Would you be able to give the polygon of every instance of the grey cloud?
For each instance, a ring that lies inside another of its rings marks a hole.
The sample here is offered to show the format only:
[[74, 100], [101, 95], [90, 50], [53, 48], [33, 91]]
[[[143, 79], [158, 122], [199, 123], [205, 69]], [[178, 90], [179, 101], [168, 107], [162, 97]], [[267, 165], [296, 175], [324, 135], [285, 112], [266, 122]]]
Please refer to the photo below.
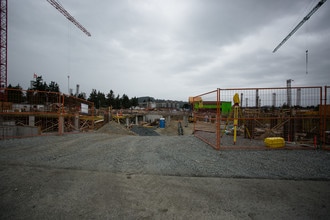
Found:
[[[71, 0], [61, 1], [64, 7], [84, 26], [91, 32], [92, 36], [88, 37], [45, 1], [27, 0], [9, 1], [9, 50], [8, 54], [9, 70], [8, 81], [14, 85], [19, 84], [26, 88], [34, 72], [41, 74], [47, 82], [54, 81], [58, 82], [62, 92], [67, 92], [67, 76], [70, 75], [70, 86], [75, 89], [75, 84], [81, 84], [80, 89], [88, 94], [93, 88], [106, 93], [111, 89], [116, 93], [132, 96], [150, 95], [156, 98], [173, 99], [182, 99], [208, 89], [238, 87], [250, 87], [285, 86], [286, 78], [294, 78], [296, 84], [305, 85], [330, 84], [329, 73], [330, 46], [328, 40], [330, 35], [329, 18], [330, 5], [328, 1], [313, 16], [277, 53], [273, 54], [272, 50], [282, 40], [313, 5], [307, 0], [251, 1], [235, 0], [231, 1], [217, 0], [199, 0], [165, 1], [159, 0], [129, 1], [81, 1]], [[305, 49], [309, 49], [309, 73], [304, 75], [305, 67]]]

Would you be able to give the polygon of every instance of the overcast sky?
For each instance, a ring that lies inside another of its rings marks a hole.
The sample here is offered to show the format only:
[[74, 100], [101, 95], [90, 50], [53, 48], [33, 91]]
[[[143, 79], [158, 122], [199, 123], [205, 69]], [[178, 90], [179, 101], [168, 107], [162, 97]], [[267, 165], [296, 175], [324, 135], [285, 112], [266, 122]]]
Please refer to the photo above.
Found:
[[[61, 92], [68, 93], [68, 86], [75, 91], [76, 84], [80, 84], [80, 92], [85, 92], [88, 97], [93, 88], [106, 94], [112, 89], [116, 95], [126, 94], [130, 97], [151, 96], [157, 99], [186, 100], [190, 97], [219, 88], [286, 87], [286, 79], [293, 79], [292, 86], [319, 86], [330, 85], [330, 2], [326, 2], [275, 54], [273, 50], [316, 4], [320, 0], [152, 0], [59, 0], [64, 8], [92, 34], [90, 38], [69, 21], [45, 0], [8, 0], [8, 84], [15, 86], [19, 84], [26, 90], [35, 73], [41, 75], [48, 84], [52, 81], [59, 83]], [[307, 74], [306, 73], [306, 50], [309, 50]]]

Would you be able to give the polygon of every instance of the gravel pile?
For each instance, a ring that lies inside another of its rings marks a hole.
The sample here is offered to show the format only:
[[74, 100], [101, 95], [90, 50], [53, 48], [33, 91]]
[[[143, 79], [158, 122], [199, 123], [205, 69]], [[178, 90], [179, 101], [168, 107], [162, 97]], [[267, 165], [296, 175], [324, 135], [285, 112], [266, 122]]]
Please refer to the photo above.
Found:
[[68, 134], [61, 136], [42, 136], [30, 138], [4, 140], [0, 141], [0, 163], [17, 165], [22, 164], [30, 166], [59, 168], [66, 169], [96, 170], [117, 173], [180, 176], [221, 177], [242, 178], [290, 179], [330, 180], [330, 152], [318, 150], [236, 150], [216, 151], [208, 145], [191, 135], [179, 136], [142, 136], [132, 135], [132, 132], [122, 127], [115, 127], [118, 125], [108, 125], [98, 131], [78, 134]]

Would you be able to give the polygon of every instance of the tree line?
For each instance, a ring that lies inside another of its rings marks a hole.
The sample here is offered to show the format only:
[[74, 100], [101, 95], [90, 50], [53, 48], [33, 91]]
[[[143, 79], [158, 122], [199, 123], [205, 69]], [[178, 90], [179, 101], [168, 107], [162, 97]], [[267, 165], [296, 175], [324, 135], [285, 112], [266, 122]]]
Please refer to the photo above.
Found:
[[[57, 93], [60, 92], [59, 86], [56, 82], [52, 81], [48, 84], [44, 81], [43, 82], [42, 76], [37, 76], [35, 80], [31, 84], [31, 88], [28, 88], [27, 93], [24, 93], [22, 88], [19, 84], [16, 86], [8, 85], [7, 98], [9, 102], [23, 102], [28, 100], [30, 103], [36, 102], [42, 98], [46, 98], [50, 102], [55, 101], [53, 96], [47, 95], [43, 93], [35, 93], [32, 91], [44, 91]], [[108, 94], [103, 94], [105, 93], [95, 90], [97, 89], [92, 89], [91, 93], [87, 99], [84, 93], [77, 94], [77, 97], [94, 103], [95, 108], [99, 109], [100, 108], [112, 107], [114, 109], [121, 109], [121, 108], [125, 109], [133, 107], [138, 106], [138, 97], [129, 98], [126, 94], [121, 95], [115, 95], [114, 91], [110, 90]]]
[[93, 102], [95, 107], [98, 108], [102, 108], [111, 106], [112, 108], [117, 109], [121, 109], [121, 108], [125, 109], [133, 107], [138, 106], [138, 98], [136, 97], [130, 98], [125, 94], [124, 94], [120, 97], [119, 93], [116, 97], [113, 91], [114, 90], [110, 90], [108, 94], [105, 95], [105, 94], [101, 92], [94, 89], [93, 89], [89, 96], [88, 101], [89, 101]]

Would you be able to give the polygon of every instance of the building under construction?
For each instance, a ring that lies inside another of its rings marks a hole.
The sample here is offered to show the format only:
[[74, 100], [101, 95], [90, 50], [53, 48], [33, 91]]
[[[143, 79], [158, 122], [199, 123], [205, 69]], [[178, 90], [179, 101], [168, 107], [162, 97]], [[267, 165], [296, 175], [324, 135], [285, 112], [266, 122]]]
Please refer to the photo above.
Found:
[[1, 89], [2, 95], [6, 99], [0, 102], [0, 138], [29, 136], [54, 133], [57, 134], [62, 134], [66, 132], [75, 132], [93, 129], [95, 122], [99, 121], [101, 117], [96, 117], [95, 114], [94, 103], [72, 96], [66, 95], [61, 93], [53, 92], [31, 90], [11, 89]]

